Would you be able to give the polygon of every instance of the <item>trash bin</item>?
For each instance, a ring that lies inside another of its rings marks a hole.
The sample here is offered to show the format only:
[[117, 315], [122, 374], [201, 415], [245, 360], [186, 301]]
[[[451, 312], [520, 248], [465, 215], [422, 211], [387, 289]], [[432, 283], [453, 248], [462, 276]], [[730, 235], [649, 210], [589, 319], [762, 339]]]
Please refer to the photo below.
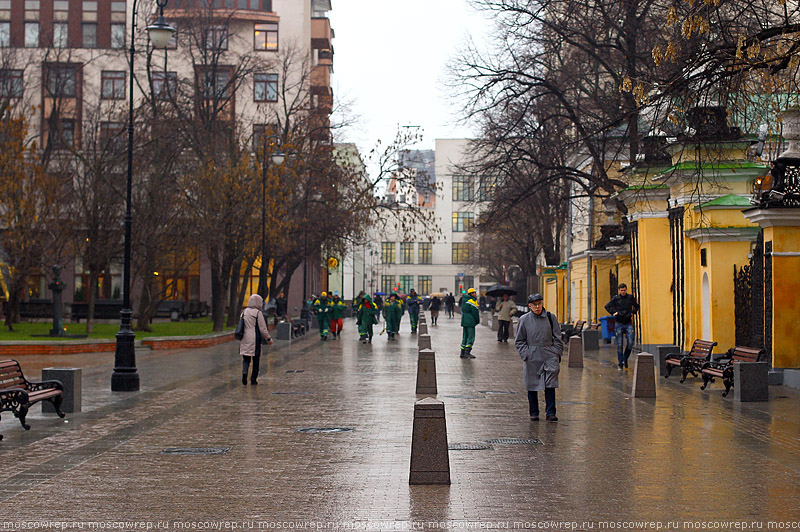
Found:
[[615, 318], [612, 316], [603, 316], [599, 318], [601, 325], [601, 334], [605, 344], [610, 344], [615, 335]]
[[174, 307], [170, 309], [170, 321], [175, 322], [181, 321], [180, 320], [180, 312], [178, 308]]

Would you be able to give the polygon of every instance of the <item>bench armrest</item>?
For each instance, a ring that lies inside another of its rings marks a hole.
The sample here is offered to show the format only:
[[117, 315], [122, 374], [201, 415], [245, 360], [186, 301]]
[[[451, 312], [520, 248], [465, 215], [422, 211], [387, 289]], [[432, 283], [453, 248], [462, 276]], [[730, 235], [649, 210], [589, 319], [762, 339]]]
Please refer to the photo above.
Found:
[[33, 382], [28, 381], [28, 387], [30, 391], [38, 391], [50, 389], [57, 389], [63, 392], [63, 385], [60, 381], [56, 380], [47, 380], [49, 381]]

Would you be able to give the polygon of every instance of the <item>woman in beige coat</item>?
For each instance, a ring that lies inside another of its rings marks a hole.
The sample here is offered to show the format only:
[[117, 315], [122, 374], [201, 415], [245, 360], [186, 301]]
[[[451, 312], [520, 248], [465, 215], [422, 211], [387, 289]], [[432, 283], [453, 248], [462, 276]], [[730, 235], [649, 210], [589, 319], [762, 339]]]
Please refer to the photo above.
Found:
[[268, 330], [267, 324], [262, 311], [263, 299], [259, 294], [252, 294], [249, 299], [247, 308], [243, 309], [242, 316], [244, 323], [244, 335], [240, 344], [240, 354], [243, 358], [242, 373], [242, 384], [246, 386], [248, 373], [252, 360], [252, 371], [250, 379], [251, 385], [257, 385], [262, 339], [266, 339], [267, 345], [272, 345], [273, 342]]

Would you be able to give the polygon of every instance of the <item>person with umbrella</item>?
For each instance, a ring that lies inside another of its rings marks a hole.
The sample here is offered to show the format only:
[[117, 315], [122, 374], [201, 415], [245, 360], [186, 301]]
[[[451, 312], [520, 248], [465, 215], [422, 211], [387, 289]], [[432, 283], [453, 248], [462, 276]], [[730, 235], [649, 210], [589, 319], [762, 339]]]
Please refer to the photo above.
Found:
[[516, 304], [511, 300], [508, 292], [503, 292], [502, 299], [498, 301], [495, 309], [498, 313], [498, 319], [499, 327], [497, 335], [497, 341], [507, 343], [509, 337], [509, 333], [512, 317], [516, 309]]
[[476, 297], [476, 291], [473, 287], [469, 289], [463, 298], [461, 309], [462, 341], [460, 358], [476, 358], [471, 352], [475, 339], [475, 328], [480, 322], [480, 313]]

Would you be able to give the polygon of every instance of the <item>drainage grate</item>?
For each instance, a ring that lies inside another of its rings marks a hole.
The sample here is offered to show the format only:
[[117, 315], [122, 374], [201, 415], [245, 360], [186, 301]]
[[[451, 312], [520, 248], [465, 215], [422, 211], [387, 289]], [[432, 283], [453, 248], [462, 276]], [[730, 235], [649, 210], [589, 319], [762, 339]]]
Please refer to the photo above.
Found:
[[294, 391], [292, 392], [272, 392], [273, 395], [309, 395], [313, 394], [313, 392], [303, 391]]
[[514, 394], [517, 392], [509, 391], [490, 390], [486, 390], [484, 391], [480, 391], [478, 392], [484, 394], [489, 395], [507, 395]]
[[161, 454], [180, 455], [220, 455], [227, 454], [231, 447], [170, 447], [172, 448], [167, 448], [161, 451]]
[[441, 397], [447, 398], [468, 399], [480, 399], [480, 397], [479, 396], [469, 395], [444, 395]]
[[286, 370], [285, 373], [302, 373], [306, 370]]
[[350, 427], [306, 427], [304, 428], [300, 428], [295, 431], [305, 433], [336, 433], [349, 432], [355, 430]]
[[542, 441], [538, 439], [512, 438], [497, 438], [493, 439], [486, 440], [483, 442], [489, 444], [508, 445], [543, 445]]
[[491, 450], [494, 448], [490, 445], [485, 443], [464, 442], [462, 443], [454, 443], [448, 445], [448, 450]]

